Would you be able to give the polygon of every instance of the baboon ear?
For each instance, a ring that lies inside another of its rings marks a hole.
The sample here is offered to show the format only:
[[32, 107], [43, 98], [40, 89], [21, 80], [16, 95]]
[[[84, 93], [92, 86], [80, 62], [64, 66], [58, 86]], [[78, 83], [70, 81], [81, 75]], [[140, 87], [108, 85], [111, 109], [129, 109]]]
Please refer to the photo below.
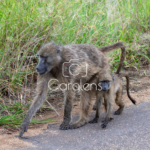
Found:
[[60, 55], [60, 49], [58, 45], [56, 45], [57, 54]]

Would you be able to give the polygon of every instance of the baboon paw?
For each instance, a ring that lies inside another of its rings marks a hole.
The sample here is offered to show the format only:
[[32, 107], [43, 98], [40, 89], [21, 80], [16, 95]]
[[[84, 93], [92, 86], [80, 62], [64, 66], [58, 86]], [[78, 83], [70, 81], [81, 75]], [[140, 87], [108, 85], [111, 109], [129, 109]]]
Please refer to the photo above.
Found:
[[110, 121], [114, 120], [114, 118], [109, 118], [109, 122]]
[[66, 130], [70, 129], [70, 126], [62, 126], [58, 128], [61, 130]]
[[59, 128], [61, 130], [68, 130], [70, 126], [68, 123], [62, 123]]
[[22, 137], [25, 131], [26, 133], [28, 128], [28, 123], [23, 123], [21, 126], [21, 130], [19, 136], [20, 137]]
[[102, 128], [106, 128], [107, 126], [106, 122], [105, 124], [104, 122], [101, 126]]
[[120, 115], [121, 113], [121, 112], [117, 110], [118, 111], [115, 111], [114, 115]]
[[94, 118], [93, 120], [89, 121], [90, 124], [97, 123], [98, 123], [98, 119], [96, 119]]
[[108, 121], [106, 120], [104, 120], [101, 126], [102, 128], [106, 128], [108, 123]]

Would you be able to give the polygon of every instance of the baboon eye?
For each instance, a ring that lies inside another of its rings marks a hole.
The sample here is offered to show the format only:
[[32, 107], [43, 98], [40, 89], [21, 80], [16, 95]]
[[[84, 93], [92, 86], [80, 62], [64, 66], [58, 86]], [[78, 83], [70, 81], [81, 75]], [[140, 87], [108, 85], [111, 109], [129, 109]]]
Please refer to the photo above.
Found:
[[105, 80], [107, 81], [101, 81], [102, 83], [106, 83], [104, 82], [108, 83], [110, 81]]

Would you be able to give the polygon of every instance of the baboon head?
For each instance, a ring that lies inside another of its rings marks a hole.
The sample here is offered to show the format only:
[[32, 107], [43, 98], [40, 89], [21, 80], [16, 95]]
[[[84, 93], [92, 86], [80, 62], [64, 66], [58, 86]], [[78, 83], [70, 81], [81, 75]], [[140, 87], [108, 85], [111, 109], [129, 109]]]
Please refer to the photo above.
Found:
[[105, 92], [106, 92], [110, 89], [111, 83], [112, 82], [107, 80], [105, 81], [100, 81], [99, 83], [101, 87], [101, 90]]
[[38, 53], [40, 58], [39, 57], [39, 62], [36, 68], [37, 72], [41, 75], [46, 73], [50, 71], [51, 71], [51, 69], [55, 67], [60, 64], [61, 58], [60, 54], [61, 52], [59, 46], [58, 46], [53, 43], [48, 43], [46, 44], [40, 49]]
[[102, 77], [102, 75], [100, 76], [99, 77], [99, 81], [98, 85], [100, 86], [102, 91], [107, 92], [110, 88], [113, 81], [113, 77], [108, 73], [104, 73]]

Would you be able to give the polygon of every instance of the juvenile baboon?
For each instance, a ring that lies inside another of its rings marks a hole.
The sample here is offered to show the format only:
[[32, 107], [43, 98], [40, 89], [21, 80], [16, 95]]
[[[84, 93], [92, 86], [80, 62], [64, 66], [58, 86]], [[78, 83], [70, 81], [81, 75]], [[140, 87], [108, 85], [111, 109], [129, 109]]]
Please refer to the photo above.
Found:
[[126, 77], [126, 82], [127, 82], [126, 86], [127, 94], [129, 98], [133, 104], [136, 104], [136, 101], [130, 96], [129, 89], [129, 78], [127, 74], [123, 73], [110, 75], [110, 74], [107, 73], [103, 75], [100, 74], [98, 77], [98, 84], [100, 88], [101, 86], [101, 91], [98, 91], [97, 89], [96, 96], [96, 114], [94, 119], [88, 122], [91, 123], [97, 123], [98, 121], [99, 115], [99, 111], [102, 104], [103, 98], [104, 100], [104, 104], [106, 112], [106, 116], [105, 119], [102, 124], [102, 128], [105, 128], [107, 126], [108, 122], [108, 121], [112, 119], [111, 116], [112, 111], [113, 107], [114, 99], [119, 108], [116, 112], [115, 110], [115, 115], [120, 115], [122, 112], [124, 108], [124, 104], [122, 100], [122, 95], [123, 85], [121, 77]]
[[[123, 62], [125, 58], [126, 51], [125, 50], [125, 46], [121, 45], [123, 44], [119, 42], [120, 43], [116, 43], [116, 45], [114, 44], [115, 45], [110, 45], [110, 47], [106, 46], [105, 47], [101, 47], [101, 51], [105, 53], [110, 52], [110, 51], [120, 47], [121, 49], [121, 53], [120, 62], [116, 72], [116, 74], [119, 74], [121, 70], [121, 68], [123, 64]], [[93, 110], [96, 110], [96, 101], [95, 104], [93, 106]]]
[[[80, 84], [80, 82], [85, 83], [95, 76], [95, 74], [100, 73], [107, 72], [109, 69], [109, 64], [107, 59], [103, 52], [113, 50], [117, 48], [121, 48], [122, 52], [122, 57], [118, 69], [120, 69], [122, 65], [122, 60], [124, 60], [125, 54], [125, 47], [120, 41], [118, 43], [104, 47], [98, 48], [92, 45], [83, 44], [79, 44], [60, 46], [50, 43], [46, 44], [40, 49], [38, 53], [40, 57], [39, 62], [36, 68], [38, 73], [39, 73], [37, 81], [36, 95], [32, 104], [23, 121], [21, 125], [20, 137], [26, 132], [29, 124], [33, 116], [45, 100], [47, 92], [49, 80], [53, 78], [59, 80], [59, 83], [64, 83], [70, 86], [75, 83]], [[60, 125], [60, 129], [65, 130], [73, 128], [77, 128], [82, 126], [88, 122], [88, 115], [91, 96], [90, 93], [83, 90], [81, 90], [81, 103], [80, 112], [81, 112], [79, 121], [74, 124], [70, 125], [71, 117], [72, 106], [72, 102], [74, 95], [73, 87], [68, 90], [64, 91], [64, 99], [65, 103], [64, 114], [64, 118], [62, 124]]]

